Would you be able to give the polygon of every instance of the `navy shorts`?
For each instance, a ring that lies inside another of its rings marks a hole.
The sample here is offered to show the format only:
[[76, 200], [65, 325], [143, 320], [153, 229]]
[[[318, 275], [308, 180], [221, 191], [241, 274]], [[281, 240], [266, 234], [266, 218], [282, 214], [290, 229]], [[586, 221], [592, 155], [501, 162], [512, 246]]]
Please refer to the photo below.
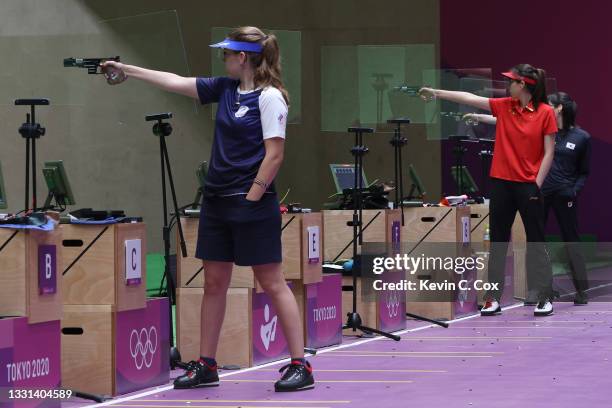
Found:
[[281, 229], [281, 218], [278, 200], [276, 194], [264, 194], [260, 201], [255, 202], [247, 200], [245, 195], [239, 195], [224, 197], [210, 196], [203, 199], [200, 217], [196, 253], [196, 257], [203, 260], [214, 261], [232, 262], [240, 266], [249, 266], [282, 262]]

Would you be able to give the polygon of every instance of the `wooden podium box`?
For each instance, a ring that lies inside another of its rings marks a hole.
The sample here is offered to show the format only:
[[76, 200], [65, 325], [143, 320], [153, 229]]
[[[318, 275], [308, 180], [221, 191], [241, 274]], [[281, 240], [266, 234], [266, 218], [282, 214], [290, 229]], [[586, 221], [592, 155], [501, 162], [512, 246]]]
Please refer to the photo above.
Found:
[[[323, 230], [321, 213], [302, 213], [298, 214], [283, 214], [282, 219], [283, 273], [286, 280], [301, 280], [305, 283], [319, 282], [322, 278], [322, 266]], [[188, 254], [188, 258], [182, 258], [179, 253], [177, 257], [177, 279], [179, 287], [202, 288], [204, 281], [204, 274], [202, 270], [202, 261], [195, 257], [199, 218], [181, 218]], [[230, 287], [261, 289], [255, 281], [251, 267], [244, 267], [234, 265]], [[309, 235], [314, 238], [315, 242], [311, 244]], [[178, 230], [176, 238], [178, 243]]]
[[[258, 293], [255, 288], [229, 288], [227, 296], [227, 303], [225, 319], [221, 330], [216, 359], [222, 365], [237, 365], [243, 367], [248, 367], [289, 357], [288, 344], [281, 327], [278, 315], [269, 297], [264, 293]], [[203, 295], [203, 288], [179, 288], [177, 300], [177, 341], [184, 360], [198, 359], [200, 346], [201, 310]], [[289, 288], [293, 285], [288, 283]]]
[[115, 305], [64, 305], [64, 315], [61, 322], [62, 374], [62, 387], [70, 389], [75, 389], [84, 392], [115, 396], [167, 383], [169, 379], [169, 310], [167, 298], [147, 299], [145, 308], [125, 311], [116, 311]]
[[[82, 329], [81, 333], [76, 332], [67, 334], [65, 330], [62, 336], [62, 372], [63, 386], [67, 388], [73, 387], [83, 392], [102, 393], [108, 395], [113, 395], [114, 382], [112, 374], [114, 365], [112, 360], [113, 346], [114, 305], [64, 305], [64, 317], [62, 321], [62, 328], [75, 327]], [[78, 355], [83, 359], [78, 362]]]
[[[227, 298], [225, 319], [220, 334], [216, 359], [220, 365], [237, 365], [241, 367], [249, 367], [253, 365], [251, 344], [252, 300], [253, 288], [234, 288], [230, 287], [227, 294]], [[177, 288], [176, 325], [176, 331], [177, 345], [184, 361], [197, 360], [200, 355], [201, 321], [201, 307], [203, 295], [203, 288]]]
[[[323, 210], [324, 237], [324, 252], [326, 261], [331, 261], [344, 258], [349, 259], [353, 257], [352, 250], [353, 228], [348, 226], [347, 222], [352, 221], [353, 214], [353, 210]], [[397, 213], [397, 210], [391, 210], [382, 209], [378, 210], [363, 210], [363, 241], [383, 243], [387, 242], [389, 218], [393, 214]]]
[[466, 206], [462, 207], [412, 207], [404, 209], [405, 224], [402, 228], [401, 235], [402, 242], [460, 242], [469, 242], [470, 236], [470, 208]]
[[61, 271], [62, 253], [61, 249], [62, 231], [58, 228], [49, 232], [34, 230], [15, 230], [1, 228], [0, 236], [0, 316], [14, 316], [27, 317], [30, 324], [60, 320], [62, 313], [62, 288]]
[[[353, 231], [352, 227], [347, 226], [347, 222], [352, 221], [353, 210], [327, 210], [323, 212], [325, 244], [325, 259], [331, 261], [335, 259], [352, 258], [352, 247]], [[369, 243], [391, 243], [398, 240], [401, 227], [401, 214], [399, 210], [390, 210], [363, 210], [363, 241]], [[357, 294], [357, 311], [360, 315], [363, 325], [383, 330], [388, 330], [388, 319], [382, 319], [382, 314], [385, 308], [381, 307], [381, 299], [366, 301], [362, 298], [362, 279], [358, 277], [356, 290]], [[342, 291], [342, 320], [346, 320], [347, 313], [352, 312], [352, 301], [353, 295], [351, 291]], [[342, 281], [343, 286], [351, 286], [353, 281], [351, 276], [343, 276]], [[350, 329], [342, 331], [346, 335], [356, 334]], [[393, 321], [392, 326], [402, 323]], [[401, 322], [406, 319], [402, 314]], [[397, 320], [397, 314], [392, 320]]]
[[[59, 227], [63, 233], [61, 270], [64, 288], [63, 295], [63, 303], [69, 305], [115, 305], [115, 311], [138, 309], [146, 307], [146, 231], [144, 223], [122, 223], [106, 225], [85, 225], [63, 224]], [[140, 284], [136, 281], [129, 285], [126, 278], [126, 256], [127, 246], [136, 243], [137, 248], [130, 250], [131, 262], [132, 267], [140, 267], [141, 275]]]
[[[432, 254], [424, 254], [428, 256], [440, 256], [449, 257], [470, 256], [471, 222], [470, 207], [463, 206], [461, 207], [414, 207], [404, 209], [405, 222], [401, 235], [402, 242], [408, 243], [415, 248], [404, 248], [420, 255], [419, 246], [426, 247], [428, 243], [437, 243], [441, 246], [446, 243], [455, 245], [436, 248], [443, 252]], [[466, 302], [461, 303], [449, 297], [449, 301], [426, 301], [425, 294], [413, 291], [407, 291], [406, 298], [406, 308], [408, 312], [430, 318], [445, 320], [451, 320], [460, 314], [459, 304], [461, 304], [464, 310], [477, 310], [476, 298], [468, 298]], [[436, 274], [429, 276], [422, 275], [418, 276], [408, 274], [407, 279], [418, 283], [420, 279], [431, 278], [436, 278]], [[446, 249], [451, 250], [452, 253], [446, 253]], [[440, 277], [446, 277], [443, 273]]]
[[[266, 324], [278, 319], [272, 316], [276, 313], [272, 307], [267, 308], [266, 304], [270, 305], [270, 300], [265, 294], [257, 292], [255, 288], [228, 288], [225, 319], [221, 330], [216, 359], [222, 365], [235, 365], [246, 367], [280, 359], [288, 356], [288, 348], [278, 320], [274, 324], [274, 335], [268, 337], [270, 343], [264, 344], [262, 338]], [[319, 282], [305, 284], [301, 281], [294, 280], [287, 283], [296, 297], [304, 329], [304, 342], [307, 347], [317, 348], [341, 343], [341, 328], [344, 320], [341, 315], [341, 276], [337, 274], [328, 274]], [[177, 288], [177, 344], [184, 360], [196, 360], [200, 354], [201, 322], [201, 308], [203, 297], [203, 288]]]

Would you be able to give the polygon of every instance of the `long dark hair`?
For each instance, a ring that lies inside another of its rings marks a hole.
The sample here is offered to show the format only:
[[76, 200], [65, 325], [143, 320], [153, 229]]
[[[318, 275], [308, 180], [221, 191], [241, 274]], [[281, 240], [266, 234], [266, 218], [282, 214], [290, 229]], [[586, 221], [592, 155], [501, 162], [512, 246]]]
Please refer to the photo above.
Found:
[[542, 69], [536, 68], [528, 64], [520, 64], [513, 67], [511, 70], [521, 76], [532, 79], [537, 82], [534, 84], [525, 83], [526, 88], [532, 96], [532, 101], [535, 109], [537, 110], [540, 103], [547, 104], [546, 81], [546, 72]]
[[257, 87], [261, 87], [272, 86], [280, 90], [287, 104], [289, 104], [289, 95], [283, 83], [281, 76], [281, 61], [280, 50], [276, 36], [273, 34], [266, 35], [263, 31], [256, 27], [245, 26], [237, 28], [228, 35], [228, 38], [236, 41], [253, 42], [260, 43], [263, 48], [262, 53], [255, 53], [247, 52], [249, 60], [255, 70], [254, 82]]
[[571, 128], [575, 126], [576, 117], [577, 109], [577, 105], [575, 101], [570, 97], [570, 95], [564, 92], [557, 92], [548, 96], [548, 102], [555, 107], [562, 106], [562, 110], [561, 113], [563, 121], [563, 126], [562, 131], [567, 132]]

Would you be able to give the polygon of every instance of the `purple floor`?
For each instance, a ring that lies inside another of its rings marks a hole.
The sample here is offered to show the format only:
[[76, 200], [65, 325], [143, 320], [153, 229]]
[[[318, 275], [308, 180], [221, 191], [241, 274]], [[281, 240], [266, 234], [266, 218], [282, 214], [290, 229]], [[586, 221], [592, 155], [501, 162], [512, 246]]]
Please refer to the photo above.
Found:
[[[612, 303], [597, 302], [579, 308], [569, 303], [555, 303], [555, 315], [544, 318], [534, 318], [531, 307], [516, 307], [505, 311], [502, 316], [468, 318], [451, 324], [450, 328], [427, 327], [423, 323], [409, 322], [410, 331], [403, 334], [400, 342], [383, 339], [364, 342], [347, 339], [342, 348], [323, 351], [310, 359], [314, 366], [317, 385], [314, 390], [288, 394], [273, 393], [273, 383], [278, 377], [277, 370], [282, 363], [245, 372], [228, 373], [221, 378], [222, 384], [218, 388], [181, 391], [163, 390], [129, 400], [121, 399], [111, 402], [112, 406], [153, 408], [185, 406], [192, 407], [275, 407], [317, 408], [414, 406], [421, 407], [612, 407]], [[66, 402], [63, 406], [72, 407], [82, 404]]]

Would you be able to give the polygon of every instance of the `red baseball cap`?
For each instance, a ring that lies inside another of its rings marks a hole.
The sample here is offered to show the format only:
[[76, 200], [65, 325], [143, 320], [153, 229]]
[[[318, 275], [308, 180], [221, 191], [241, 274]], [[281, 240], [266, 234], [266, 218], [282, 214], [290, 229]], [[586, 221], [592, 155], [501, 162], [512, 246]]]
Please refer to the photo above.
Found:
[[527, 83], [532, 85], [536, 85], [537, 81], [531, 78], [519, 75], [519, 74], [513, 71], [509, 71], [507, 72], [503, 72], [502, 75], [503, 76], [513, 80], [521, 81], [521, 80]]

